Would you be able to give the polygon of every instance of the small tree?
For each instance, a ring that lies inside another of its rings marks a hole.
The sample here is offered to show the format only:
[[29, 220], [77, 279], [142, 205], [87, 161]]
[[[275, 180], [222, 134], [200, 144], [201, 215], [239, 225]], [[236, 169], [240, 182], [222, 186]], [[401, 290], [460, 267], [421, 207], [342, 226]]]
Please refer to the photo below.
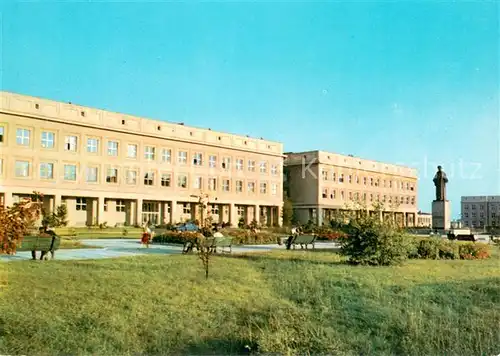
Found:
[[67, 226], [68, 222], [67, 220], [68, 212], [67, 207], [65, 204], [61, 204], [56, 208], [56, 212], [54, 216], [56, 225], [58, 227], [62, 227]]
[[356, 264], [381, 265], [390, 265], [399, 264], [406, 260], [413, 247], [413, 240], [406, 234], [404, 230], [391, 220], [385, 221], [381, 217], [383, 210], [383, 204], [378, 204], [374, 206], [373, 214], [370, 214], [366, 208], [359, 210], [356, 216], [352, 216], [349, 222], [345, 225], [344, 229], [346, 236], [340, 238], [341, 246], [341, 253], [348, 257], [349, 262]]
[[293, 210], [293, 206], [291, 200], [287, 197], [284, 198], [282, 214], [283, 224], [285, 226], [289, 226], [292, 224], [293, 220], [294, 211]]
[[30, 228], [34, 226], [35, 222], [40, 218], [42, 209], [42, 201], [43, 197], [40, 193], [34, 192], [32, 197], [15, 204], [11, 207], [5, 208], [0, 205], [0, 253], [12, 254], [15, 253], [17, 244], [22, 241], [23, 238]]

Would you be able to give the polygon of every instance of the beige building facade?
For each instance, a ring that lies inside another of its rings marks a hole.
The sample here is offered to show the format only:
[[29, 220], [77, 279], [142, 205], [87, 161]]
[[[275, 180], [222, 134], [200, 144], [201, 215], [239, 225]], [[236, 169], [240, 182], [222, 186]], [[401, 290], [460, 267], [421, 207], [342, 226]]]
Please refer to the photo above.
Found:
[[496, 228], [500, 227], [500, 196], [495, 196], [492, 195], [488, 196], [461, 196], [461, 220], [464, 227], [475, 228], [479, 228], [492, 227]]
[[201, 192], [210, 194], [210, 210], [215, 221], [237, 225], [241, 218], [247, 223], [255, 220], [262, 225], [279, 225], [282, 205], [283, 147], [281, 143], [186, 126], [182, 123], [174, 123], [159, 121], [71, 104], [4, 92], [0, 92], [0, 198], [3, 205], [10, 206], [17, 200], [35, 191], [43, 192], [45, 209], [52, 212], [61, 204], [67, 205], [69, 225], [78, 226], [97, 224], [107, 222], [108, 226], [141, 224], [148, 221], [153, 224], [174, 223], [197, 219], [199, 215], [198, 196]]
[[310, 220], [320, 225], [329, 221], [335, 213], [344, 210], [359, 209], [360, 205], [369, 211], [374, 209], [374, 204], [383, 205], [383, 218], [393, 219], [403, 226], [415, 226], [417, 213], [417, 173], [415, 169], [343, 155], [321, 151], [310, 151], [295, 153], [285, 153], [285, 172], [284, 177], [286, 189], [293, 204], [295, 215], [302, 224]]

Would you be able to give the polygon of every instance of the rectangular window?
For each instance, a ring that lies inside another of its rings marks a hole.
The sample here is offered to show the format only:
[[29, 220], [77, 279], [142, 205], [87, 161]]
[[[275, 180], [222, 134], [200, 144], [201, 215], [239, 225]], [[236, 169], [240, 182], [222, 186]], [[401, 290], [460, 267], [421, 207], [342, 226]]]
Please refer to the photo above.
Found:
[[344, 174], [340, 174], [339, 177], [339, 183], [343, 183], [344, 181]]
[[372, 177], [370, 177], [370, 186], [373, 186], [374, 185], [374, 181]]
[[322, 198], [327, 198], [328, 196], [328, 190], [327, 188], [323, 188], [322, 194]]
[[137, 183], [137, 171], [133, 170], [128, 170], [127, 173], [126, 180], [127, 184], [134, 185], [138, 184]]
[[217, 162], [217, 157], [214, 155], [210, 155], [209, 158], [209, 167], [212, 168], [216, 168]]
[[324, 170], [322, 172], [322, 177], [323, 181], [327, 181], [328, 179], [328, 171]]
[[271, 188], [271, 194], [273, 195], [277, 195], [278, 185], [276, 183], [272, 183]]
[[53, 163], [49, 163], [41, 162], [40, 165], [40, 178], [43, 179], [53, 179]]
[[116, 200], [116, 212], [123, 212], [127, 211], [125, 209], [125, 207], [126, 209], [124, 200]]
[[0, 126], [0, 143], [3, 143], [4, 141], [5, 132], [5, 128], [2, 126]]
[[195, 177], [193, 184], [193, 188], [196, 189], [202, 189], [202, 177]]
[[218, 215], [219, 213], [219, 205], [215, 204], [212, 204], [211, 207], [211, 214], [214, 215]]
[[108, 156], [118, 156], [118, 142], [114, 141], [108, 141]]
[[345, 198], [345, 194], [343, 190], [342, 192], [341, 190], [340, 195], [341, 200], [344, 200]]
[[187, 176], [185, 175], [178, 175], [177, 186], [181, 188], [187, 188]]
[[87, 167], [86, 170], [86, 181], [94, 183], [97, 182], [98, 174], [98, 168], [96, 167]]
[[146, 172], [144, 176], [144, 185], [151, 186], [155, 185], [154, 184], [154, 176], [155, 176], [154, 172]]
[[145, 146], [144, 149], [144, 156], [145, 160], [152, 161], [156, 160], [155, 159], [155, 147], [149, 146]]
[[138, 146], [135, 144], [128, 144], [127, 147], [127, 157], [130, 158], [137, 158], [137, 156]]
[[271, 174], [275, 176], [276, 175], [278, 174], [278, 169], [277, 165], [273, 165], [275, 164], [271, 165]]
[[352, 192], [348, 192], [348, 199], [351, 200], [352, 200]]
[[224, 179], [222, 183], [222, 191], [227, 192], [231, 191], [230, 190], [230, 180], [228, 179]]
[[267, 173], [267, 162], [261, 162], [260, 165], [260, 173]]
[[78, 141], [77, 136], [66, 136], [65, 139], [65, 150], [67, 151], [71, 151], [76, 152], [77, 150], [77, 145]]
[[249, 160], [248, 163], [248, 171], [255, 172], [255, 161], [253, 160]]
[[332, 172], [332, 181], [335, 182], [336, 182], [336, 172]]
[[243, 159], [237, 159], [236, 162], [236, 170], [243, 170]]
[[237, 193], [241, 193], [243, 190], [243, 181], [239, 180], [237, 180], [236, 183], [236, 191]]
[[367, 178], [365, 177], [363, 177], [363, 184], [366, 185], [367, 185]]
[[16, 143], [19, 145], [25, 146], [29, 146], [30, 144], [30, 131], [31, 130], [18, 128], [16, 131]]
[[231, 168], [231, 158], [229, 157], [223, 157], [222, 162], [222, 168], [226, 170], [230, 170]]
[[68, 164], [66, 165], [64, 165], [64, 180], [72, 181], [76, 181], [76, 165], [72, 165]]
[[0, 176], [3, 176], [3, 160], [4, 159], [0, 158]]
[[118, 169], [114, 168], [109, 168], [107, 169], [106, 182], [109, 183], [117, 183], [118, 181]]
[[192, 164], [196, 166], [202, 166], [203, 162], [203, 158], [202, 153], [194, 153], [193, 156]]
[[44, 148], [54, 148], [55, 138], [55, 134], [52, 132], [42, 132], [41, 137], [41, 146]]
[[79, 211], [86, 211], [87, 203], [86, 198], [76, 198], [76, 210]]
[[171, 149], [163, 149], [162, 152], [162, 162], [167, 163], [171, 163]]
[[191, 214], [191, 204], [189, 203], [184, 203], [182, 204], [183, 210], [183, 214]]
[[348, 183], [352, 183], [352, 175], [348, 175]]
[[171, 174], [169, 173], [162, 173], [161, 180], [161, 186], [164, 187], [171, 187]]
[[216, 178], [209, 178], [208, 183], [208, 189], [212, 191], [215, 191], [217, 186], [217, 182]]
[[253, 182], [248, 182], [247, 187], [247, 191], [250, 193], [255, 193], [255, 183]]
[[187, 164], [187, 152], [185, 151], [179, 151], [178, 154], [178, 163], [181, 164]]
[[242, 206], [237, 206], [237, 212], [238, 216], [244, 216], [245, 210], [246, 209]]
[[95, 138], [88, 138], [87, 141], [87, 152], [90, 153], [97, 153], [99, 144], [98, 145], [99, 140]]
[[23, 178], [29, 177], [29, 173], [30, 163], [27, 161], [16, 161], [15, 164], [15, 176], [18, 177], [25, 177]]
[[389, 188], [392, 188], [392, 180], [390, 180], [389, 183]]

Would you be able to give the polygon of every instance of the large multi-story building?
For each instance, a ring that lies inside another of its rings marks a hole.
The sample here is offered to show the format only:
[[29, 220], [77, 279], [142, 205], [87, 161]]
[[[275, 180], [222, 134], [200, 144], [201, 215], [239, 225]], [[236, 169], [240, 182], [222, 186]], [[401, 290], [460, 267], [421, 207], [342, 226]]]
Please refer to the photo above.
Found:
[[416, 225], [417, 205], [417, 173], [415, 169], [401, 166], [368, 160], [355, 157], [320, 151], [310, 151], [297, 153], [285, 153], [285, 185], [294, 208], [295, 215], [300, 222], [314, 221], [320, 225], [331, 218], [337, 211], [353, 209], [360, 206], [359, 202], [363, 203], [363, 208], [372, 209], [375, 202], [384, 205], [384, 218], [394, 218], [400, 225], [411, 226]]
[[202, 192], [210, 194], [210, 209], [214, 220], [236, 225], [242, 217], [247, 223], [255, 219], [262, 224], [279, 225], [282, 191], [283, 147], [281, 143], [186, 126], [179, 124], [153, 120], [65, 103], [4, 92], [0, 92], [0, 200], [6, 207], [35, 191], [43, 192], [45, 210], [52, 211], [61, 204], [67, 205], [69, 224], [76, 226], [107, 222], [108, 225], [177, 222], [193, 219], [198, 216], [198, 195]]
[[461, 219], [465, 227], [473, 228], [496, 227], [500, 227], [500, 196], [461, 196]]

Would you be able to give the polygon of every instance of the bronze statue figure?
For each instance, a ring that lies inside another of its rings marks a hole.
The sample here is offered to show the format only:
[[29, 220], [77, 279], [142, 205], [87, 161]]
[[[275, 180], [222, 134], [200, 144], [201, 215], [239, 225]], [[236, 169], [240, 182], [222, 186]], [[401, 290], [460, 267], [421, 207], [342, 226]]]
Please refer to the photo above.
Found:
[[445, 201], [446, 199], [446, 184], [448, 181], [447, 177], [445, 172], [443, 171], [441, 166], [438, 166], [438, 171], [435, 176], [433, 180], [434, 183], [436, 188], [436, 201]]

